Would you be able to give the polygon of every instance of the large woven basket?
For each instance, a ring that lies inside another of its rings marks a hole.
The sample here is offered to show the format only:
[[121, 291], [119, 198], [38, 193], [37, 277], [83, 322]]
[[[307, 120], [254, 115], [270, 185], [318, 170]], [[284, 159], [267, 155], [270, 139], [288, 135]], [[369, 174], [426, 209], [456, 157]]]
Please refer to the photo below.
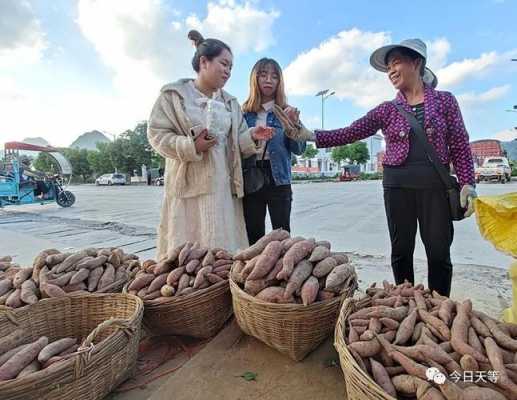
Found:
[[244, 292], [235, 282], [230, 279], [230, 287], [232, 294], [234, 314], [241, 329], [247, 334], [254, 337], [280, 352], [287, 355], [295, 361], [300, 361], [325, 340], [333, 330], [337, 319], [340, 305], [345, 298], [352, 296], [355, 289], [349, 291], [336, 298], [322, 302], [318, 302], [307, 306], [299, 304], [275, 304], [262, 301]]
[[145, 302], [144, 325], [153, 335], [181, 335], [199, 338], [209, 338], [217, 334], [232, 313], [232, 304], [228, 281], [222, 281], [209, 287], [184, 296], [172, 297], [167, 303], [155, 304], [151, 301]]
[[351, 299], [347, 299], [343, 304], [340, 311], [339, 316], [335, 329], [335, 341], [334, 345], [339, 355], [341, 368], [343, 373], [346, 386], [347, 400], [362, 400], [366, 399], [373, 400], [397, 400], [388, 394], [378, 385], [374, 381], [368, 374], [361, 369], [347, 348], [344, 337], [346, 323], [348, 316], [365, 305], [364, 300]]
[[90, 400], [102, 399], [131, 374], [136, 363], [143, 311], [143, 302], [135, 296], [123, 294], [91, 294], [45, 299], [33, 305], [14, 310], [0, 309], [0, 338], [18, 328], [24, 328], [28, 335], [27, 342], [35, 340], [41, 336], [46, 336], [52, 341], [66, 337], [77, 338], [82, 345], [80, 351], [67, 360], [55, 364], [48, 368], [15, 380], [0, 382], [0, 400]]

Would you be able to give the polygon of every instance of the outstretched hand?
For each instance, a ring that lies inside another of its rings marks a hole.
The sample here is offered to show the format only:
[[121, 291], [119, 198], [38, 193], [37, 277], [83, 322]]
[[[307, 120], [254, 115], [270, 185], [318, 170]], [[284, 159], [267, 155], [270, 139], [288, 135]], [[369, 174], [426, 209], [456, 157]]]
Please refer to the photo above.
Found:
[[253, 129], [251, 134], [253, 139], [253, 140], [257, 141], [264, 140], [269, 140], [273, 137], [274, 133], [274, 128], [270, 127], [258, 126], [254, 128]]

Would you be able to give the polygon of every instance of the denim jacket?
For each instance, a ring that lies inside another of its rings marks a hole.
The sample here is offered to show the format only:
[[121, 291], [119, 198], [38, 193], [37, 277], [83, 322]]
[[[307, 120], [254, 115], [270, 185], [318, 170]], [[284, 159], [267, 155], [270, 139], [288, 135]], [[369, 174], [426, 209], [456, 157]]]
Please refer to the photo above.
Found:
[[[280, 122], [276, 117], [274, 113], [270, 111], [267, 115], [267, 126], [275, 128], [275, 134], [268, 144], [268, 150], [273, 177], [276, 185], [287, 185], [291, 183], [291, 153], [301, 155], [306, 149], [306, 142], [297, 142], [288, 138], [284, 133], [284, 130]], [[244, 117], [249, 127], [256, 127], [257, 113], [253, 112], [246, 112]]]

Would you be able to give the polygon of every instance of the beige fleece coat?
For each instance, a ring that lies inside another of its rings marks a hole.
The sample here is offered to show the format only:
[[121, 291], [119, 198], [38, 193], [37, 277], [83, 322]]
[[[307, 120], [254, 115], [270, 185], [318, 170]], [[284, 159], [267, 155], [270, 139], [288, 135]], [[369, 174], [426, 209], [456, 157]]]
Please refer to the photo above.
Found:
[[[158, 230], [158, 258], [162, 258], [169, 253], [169, 224], [175, 211], [170, 206], [173, 198], [187, 199], [214, 192], [213, 162], [210, 151], [202, 154], [197, 154], [191, 133], [192, 123], [185, 112], [183, 102], [188, 93], [186, 89], [189, 79], [183, 79], [164, 86], [152, 110], [148, 124], [148, 138], [152, 147], [166, 159], [164, 186], [165, 190], [160, 223]], [[241, 162], [241, 156], [246, 157], [257, 153], [258, 147], [252, 138], [236, 98], [223, 91], [222, 96], [227, 106], [231, 111], [231, 129], [228, 139], [227, 152], [232, 194], [239, 198], [243, 198], [243, 180]]]

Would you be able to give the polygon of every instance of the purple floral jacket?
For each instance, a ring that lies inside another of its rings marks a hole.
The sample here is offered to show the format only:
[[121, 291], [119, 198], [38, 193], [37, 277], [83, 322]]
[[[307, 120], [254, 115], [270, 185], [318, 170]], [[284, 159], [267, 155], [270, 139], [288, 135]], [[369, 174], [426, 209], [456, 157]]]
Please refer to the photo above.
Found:
[[[473, 157], [469, 145], [469, 139], [457, 101], [451, 93], [442, 91], [437, 91], [426, 85], [424, 91], [424, 104], [425, 116], [424, 129], [430, 142], [436, 150], [441, 161], [447, 166], [451, 161], [461, 186], [466, 184], [475, 185]], [[393, 103], [389, 101], [381, 104], [347, 127], [333, 130], [316, 131], [316, 144], [318, 148], [334, 147], [354, 142], [373, 135], [381, 128], [386, 142], [386, 152], [383, 164], [389, 166], [394, 166], [403, 164], [407, 157], [409, 149], [409, 139], [410, 125], [406, 120], [397, 110]], [[394, 101], [411, 113], [411, 109], [400, 91]]]

